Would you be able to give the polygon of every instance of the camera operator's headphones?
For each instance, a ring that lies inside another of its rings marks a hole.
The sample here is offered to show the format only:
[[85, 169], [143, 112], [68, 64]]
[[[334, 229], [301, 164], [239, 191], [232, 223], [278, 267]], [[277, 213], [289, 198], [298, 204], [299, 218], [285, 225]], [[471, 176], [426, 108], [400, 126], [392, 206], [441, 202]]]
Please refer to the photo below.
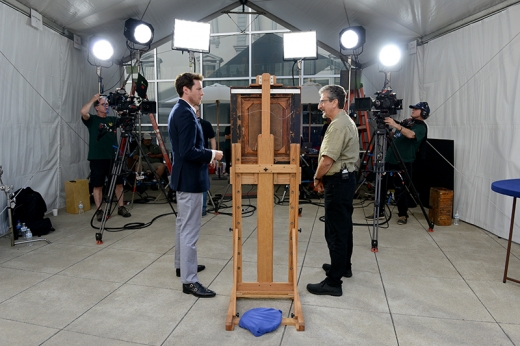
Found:
[[415, 105], [410, 105], [409, 108], [414, 109], [420, 109], [421, 111], [421, 117], [426, 120], [429, 116], [430, 114], [430, 108], [427, 102], [420, 102]]

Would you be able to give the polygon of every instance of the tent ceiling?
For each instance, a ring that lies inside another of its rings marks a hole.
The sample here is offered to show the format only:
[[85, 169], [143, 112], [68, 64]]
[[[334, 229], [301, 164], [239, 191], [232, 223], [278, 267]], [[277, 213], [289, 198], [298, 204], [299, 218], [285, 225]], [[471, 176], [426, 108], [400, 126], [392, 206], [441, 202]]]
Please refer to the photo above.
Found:
[[[518, 2], [511, 0], [431, 0], [427, 1], [415, 0], [321, 0], [252, 0], [247, 3], [254, 10], [266, 12], [266, 16], [280, 21], [288, 27], [299, 30], [316, 30], [320, 43], [337, 52], [339, 48], [339, 32], [349, 25], [363, 25], [367, 33], [367, 42], [359, 60], [365, 64], [376, 61], [378, 52], [383, 44], [392, 41], [405, 47], [409, 41], [429, 36], [455, 24], [464, 24], [468, 18], [476, 18]], [[191, 1], [167, 0], [0, 0], [26, 10], [31, 7], [56, 24], [81, 37], [85, 43], [92, 34], [104, 34], [116, 44], [115, 56], [119, 59], [129, 55], [123, 34], [124, 23], [127, 18], [137, 18], [153, 24], [155, 30], [154, 42], [169, 40], [175, 18], [195, 21], [211, 19], [219, 15], [223, 9], [230, 10], [241, 7], [240, 2], [235, 0], [207, 0]]]

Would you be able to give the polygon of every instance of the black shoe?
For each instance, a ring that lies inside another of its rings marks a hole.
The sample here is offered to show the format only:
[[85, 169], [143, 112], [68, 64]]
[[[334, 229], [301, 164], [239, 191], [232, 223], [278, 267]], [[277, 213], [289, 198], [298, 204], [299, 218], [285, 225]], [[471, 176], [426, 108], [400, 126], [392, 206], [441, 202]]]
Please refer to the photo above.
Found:
[[183, 284], [183, 293], [187, 294], [191, 294], [197, 297], [204, 298], [210, 298], [215, 296], [216, 294], [215, 292], [206, 288], [198, 282], [195, 283]]
[[[204, 270], [205, 269], [205, 265], [198, 265], [197, 268], [197, 272], [200, 272]], [[180, 277], [180, 268], [176, 268], [176, 276], [179, 277]]]
[[[344, 274], [343, 273], [343, 277], [347, 277], [348, 278], [352, 277], [352, 272], [351, 268], [347, 268]], [[326, 263], [322, 265], [323, 270], [327, 273], [328, 273], [331, 267], [331, 265]]]
[[[98, 210], [96, 213], [96, 217], [98, 222], [101, 222], [103, 217], [104, 211], [102, 210]], [[108, 220], [110, 218], [110, 214], [108, 214], [106, 218]]]
[[128, 211], [124, 206], [120, 206], [118, 209], [118, 215], [120, 215], [126, 218], [126, 217], [130, 217], [131, 215]]
[[337, 286], [331, 286], [327, 284], [325, 280], [321, 282], [316, 284], [309, 284], [307, 285], [307, 289], [311, 294], [320, 295], [342, 296], [342, 289], [341, 285]]

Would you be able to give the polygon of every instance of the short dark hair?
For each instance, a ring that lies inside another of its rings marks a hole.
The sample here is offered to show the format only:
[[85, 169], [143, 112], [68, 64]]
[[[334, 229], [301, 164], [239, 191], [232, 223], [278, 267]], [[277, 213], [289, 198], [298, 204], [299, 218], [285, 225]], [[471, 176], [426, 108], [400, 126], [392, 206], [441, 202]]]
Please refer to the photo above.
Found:
[[326, 85], [319, 90], [319, 95], [326, 93], [330, 101], [337, 99], [338, 101], [338, 107], [339, 109], [343, 109], [345, 104], [346, 92], [344, 88], [342, 86], [338, 85]]
[[183, 87], [188, 87], [188, 90], [192, 88], [194, 84], [194, 80], [198, 80], [202, 82], [203, 78], [204, 78], [201, 74], [193, 73], [185, 73], [181, 74], [176, 77], [175, 86], [177, 92], [180, 98], [181, 97], [183, 96]]

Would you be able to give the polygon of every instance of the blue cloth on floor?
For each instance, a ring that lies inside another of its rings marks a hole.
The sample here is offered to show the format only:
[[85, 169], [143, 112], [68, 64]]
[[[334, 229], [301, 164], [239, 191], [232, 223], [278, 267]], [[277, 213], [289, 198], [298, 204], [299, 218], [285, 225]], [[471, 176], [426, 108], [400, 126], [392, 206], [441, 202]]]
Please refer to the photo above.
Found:
[[269, 332], [276, 330], [281, 323], [282, 319], [282, 311], [277, 309], [269, 308], [255, 308], [245, 312], [240, 318], [239, 322], [239, 326], [245, 329], [247, 329], [257, 337]]

